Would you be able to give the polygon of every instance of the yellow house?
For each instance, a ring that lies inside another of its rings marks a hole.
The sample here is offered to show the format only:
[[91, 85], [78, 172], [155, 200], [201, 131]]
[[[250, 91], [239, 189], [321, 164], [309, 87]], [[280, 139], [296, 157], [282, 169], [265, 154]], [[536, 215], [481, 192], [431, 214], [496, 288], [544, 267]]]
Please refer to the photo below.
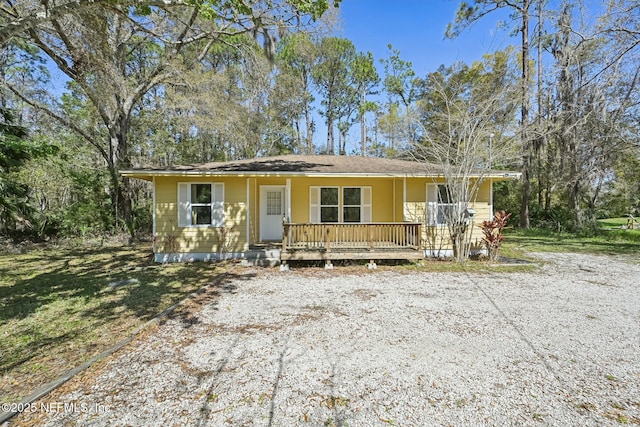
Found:
[[[122, 170], [122, 176], [152, 181], [153, 185], [153, 228], [155, 261], [160, 262], [238, 258], [257, 261], [284, 261], [296, 259], [392, 259], [450, 255], [452, 251], [442, 214], [450, 204], [445, 195], [443, 174], [437, 166], [410, 161], [365, 157], [288, 155], [237, 161], [151, 169]], [[517, 178], [520, 174], [494, 171], [480, 179], [478, 197], [468, 207], [474, 250], [481, 251], [480, 230], [472, 225], [492, 217], [492, 182]]]

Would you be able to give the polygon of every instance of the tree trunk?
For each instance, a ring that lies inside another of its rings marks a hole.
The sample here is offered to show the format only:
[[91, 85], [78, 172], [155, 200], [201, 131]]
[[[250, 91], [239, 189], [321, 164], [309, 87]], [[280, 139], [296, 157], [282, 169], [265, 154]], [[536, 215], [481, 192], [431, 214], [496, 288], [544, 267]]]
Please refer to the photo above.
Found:
[[311, 120], [310, 108], [309, 104], [308, 99], [305, 99], [304, 108], [305, 113], [306, 135], [307, 154], [310, 155], [314, 154], [313, 139], [313, 124]]
[[581, 183], [580, 183], [577, 147], [577, 136], [575, 130], [571, 135], [571, 139], [568, 147], [567, 154], [570, 163], [569, 172], [568, 207], [573, 216], [574, 223], [573, 226], [574, 229], [580, 229], [583, 224], [583, 217], [580, 204]]
[[347, 136], [346, 134], [346, 130], [342, 129], [339, 129], [339, 155], [346, 155], [346, 140]]
[[[366, 113], [363, 108], [363, 111], [361, 111], [361, 154], [363, 157], [366, 156]], [[362, 98], [363, 104], [364, 106], [366, 102], [366, 93], [363, 92]]]
[[295, 118], [293, 121], [296, 135], [295, 140], [295, 145], [294, 152], [299, 152], [299, 151], [302, 147], [302, 137], [300, 127], [300, 122], [299, 118]]
[[327, 154], [335, 154], [334, 136], [334, 132], [333, 117], [328, 117], [327, 120], [327, 149], [326, 147]]
[[129, 180], [125, 178], [121, 180], [119, 174], [120, 169], [128, 168], [131, 166], [131, 162], [128, 151], [128, 132], [129, 118], [124, 115], [120, 116], [112, 120], [108, 126], [109, 132], [109, 141], [110, 157], [108, 167], [111, 180], [111, 192], [112, 205], [115, 217], [115, 226], [117, 230], [119, 220], [122, 219], [131, 237], [133, 239], [135, 231], [133, 222], [131, 194]]
[[529, 79], [530, 75], [529, 70], [529, 12], [530, 0], [525, 0], [522, 10], [522, 96], [521, 119], [521, 138], [523, 149], [522, 184], [520, 219], [520, 226], [524, 228], [529, 228], [530, 224], [529, 211], [529, 207], [531, 196], [531, 164], [532, 150], [528, 127], [529, 125]]
[[544, 183], [543, 160], [545, 145], [545, 132], [543, 129], [543, 72], [542, 58], [543, 52], [542, 46], [543, 28], [543, 0], [538, 0], [538, 13], [537, 52], [537, 114], [536, 157], [536, 171], [538, 178], [537, 192], [538, 196], [538, 207], [540, 208], [543, 204]]

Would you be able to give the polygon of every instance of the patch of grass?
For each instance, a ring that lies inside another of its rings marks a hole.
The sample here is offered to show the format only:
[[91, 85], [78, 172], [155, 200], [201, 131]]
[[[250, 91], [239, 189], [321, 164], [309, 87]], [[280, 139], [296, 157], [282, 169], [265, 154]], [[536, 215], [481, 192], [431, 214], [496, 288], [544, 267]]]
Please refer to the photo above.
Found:
[[630, 421], [628, 417], [622, 414], [618, 414], [617, 419], [618, 422], [624, 424], [628, 424]]
[[[528, 272], [534, 271], [538, 269], [538, 265], [534, 263], [526, 264], [506, 264], [496, 263], [485, 260], [475, 260], [471, 259], [463, 264], [450, 260], [437, 260], [428, 259], [415, 262], [402, 264], [402, 268], [406, 271], [433, 272], [453, 272], [476, 273], [505, 273]], [[388, 268], [378, 266], [378, 269], [383, 271]], [[525, 259], [524, 255], [515, 258]], [[528, 257], [527, 261], [536, 261]], [[398, 272], [398, 265], [393, 270]]]
[[[69, 370], [75, 368], [128, 336], [134, 329], [196, 290], [212, 282], [226, 269], [211, 263], [173, 264], [162, 265], [152, 262], [150, 245], [112, 246], [97, 248], [39, 248], [20, 254], [0, 254], [0, 402], [15, 402]], [[216, 285], [228, 290], [227, 282]]]
[[556, 252], [567, 253], [572, 252], [608, 255], [636, 255], [640, 249], [640, 230], [599, 230], [589, 234], [575, 234], [536, 229], [525, 230], [521, 229], [506, 230], [502, 255], [524, 258], [526, 252]]
[[[610, 218], [597, 220], [598, 225], [601, 227], [614, 228], [626, 228], [630, 217], [621, 217], [619, 218]], [[633, 226], [640, 228], [640, 227], [637, 223]], [[640, 232], [640, 230], [636, 230], [634, 227], [634, 231]]]

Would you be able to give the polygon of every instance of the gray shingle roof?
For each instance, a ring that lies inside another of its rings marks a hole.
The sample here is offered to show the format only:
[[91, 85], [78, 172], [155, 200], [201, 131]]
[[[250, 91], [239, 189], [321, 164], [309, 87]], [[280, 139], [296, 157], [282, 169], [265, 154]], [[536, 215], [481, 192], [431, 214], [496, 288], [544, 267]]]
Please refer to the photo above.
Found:
[[[309, 155], [282, 155], [284, 156], [267, 157], [225, 162], [217, 162], [157, 168], [138, 168], [120, 172], [125, 176], [138, 177], [160, 175], [233, 175], [237, 174], [242, 175], [258, 174], [263, 175], [361, 175], [388, 176], [442, 176], [442, 167], [438, 165], [406, 160], [353, 156]], [[499, 171], [493, 171], [492, 175]]]
[[[281, 155], [283, 156], [267, 157], [225, 162], [217, 162], [156, 168], [138, 168], [130, 170], [140, 172], [144, 171], [153, 172], [171, 171], [194, 172], [198, 171], [213, 173], [217, 172], [260, 173], [277, 173], [282, 172], [308, 174], [318, 173], [323, 174], [340, 174], [344, 173], [367, 174], [405, 174], [416, 173], [421, 174], [426, 172], [428, 168], [425, 164], [413, 161], [355, 156], [307, 155]], [[433, 173], [437, 170], [435, 165], [430, 165]]]

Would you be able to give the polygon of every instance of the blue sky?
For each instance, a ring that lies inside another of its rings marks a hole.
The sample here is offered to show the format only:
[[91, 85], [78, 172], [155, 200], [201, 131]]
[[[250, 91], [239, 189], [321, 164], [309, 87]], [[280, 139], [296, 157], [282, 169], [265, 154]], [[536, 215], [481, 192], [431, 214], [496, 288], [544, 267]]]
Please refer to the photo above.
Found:
[[339, 8], [342, 20], [342, 29], [337, 35], [352, 40], [358, 51], [371, 51], [381, 72], [379, 60], [388, 56], [387, 45], [390, 43], [400, 51], [402, 59], [412, 62], [414, 70], [418, 76], [424, 76], [429, 72], [434, 71], [442, 64], [449, 65], [457, 61], [471, 62], [480, 59], [483, 54], [502, 49], [511, 44], [518, 44], [518, 40], [509, 37], [509, 30], [495, 28], [500, 20], [508, 20], [508, 13], [498, 11], [493, 13], [452, 41], [443, 37], [448, 23], [453, 22], [460, 0], [342, 0]]
[[[510, 29], [515, 25], [509, 18], [508, 11], [495, 11], [454, 39], [445, 39], [444, 35], [447, 25], [454, 20], [460, 0], [342, 0], [339, 7], [341, 20], [336, 36], [350, 39], [358, 51], [365, 52], [369, 51], [373, 54], [381, 79], [385, 71], [379, 60], [388, 57], [388, 44], [399, 50], [401, 59], [411, 62], [413, 69], [418, 77], [423, 77], [443, 64], [448, 65], [461, 61], [468, 64], [481, 59], [483, 54], [503, 49], [510, 45], [519, 45], [519, 39], [510, 37]], [[326, 125], [316, 109], [315, 118], [317, 128], [313, 138], [317, 147], [326, 146]], [[354, 125], [347, 138], [347, 153], [359, 152], [360, 142], [360, 131], [358, 125]], [[506, 28], [499, 29], [498, 25], [501, 20], [507, 22]], [[381, 97], [380, 102], [386, 101]]]

